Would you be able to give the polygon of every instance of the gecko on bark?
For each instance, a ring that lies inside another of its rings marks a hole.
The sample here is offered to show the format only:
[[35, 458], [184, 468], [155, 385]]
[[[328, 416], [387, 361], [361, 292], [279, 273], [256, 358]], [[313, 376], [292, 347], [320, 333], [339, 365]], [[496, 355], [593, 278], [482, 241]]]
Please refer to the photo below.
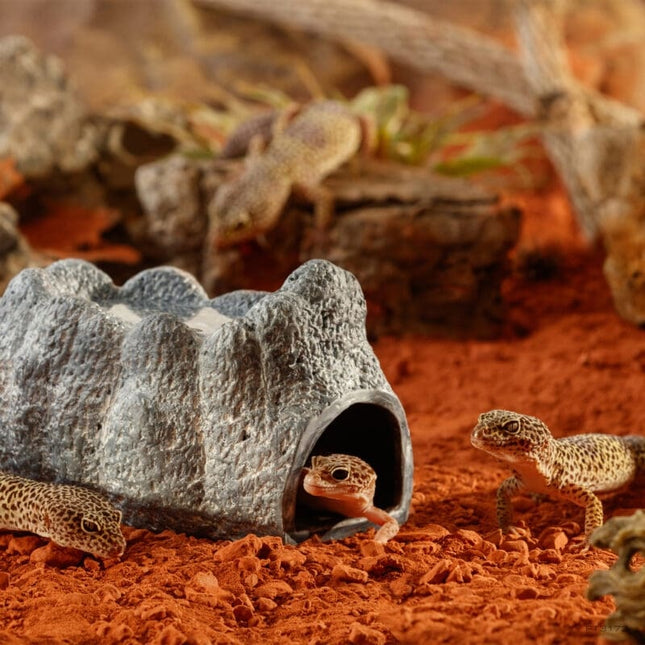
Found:
[[226, 247], [254, 239], [275, 227], [293, 190], [298, 190], [314, 202], [316, 227], [323, 231], [331, 218], [333, 202], [331, 194], [320, 185], [321, 180], [356, 154], [363, 140], [361, 119], [340, 102], [326, 99], [306, 106], [282, 129], [275, 132], [265, 151], [249, 154], [245, 167], [241, 173], [220, 186], [208, 207], [212, 242], [215, 247]]

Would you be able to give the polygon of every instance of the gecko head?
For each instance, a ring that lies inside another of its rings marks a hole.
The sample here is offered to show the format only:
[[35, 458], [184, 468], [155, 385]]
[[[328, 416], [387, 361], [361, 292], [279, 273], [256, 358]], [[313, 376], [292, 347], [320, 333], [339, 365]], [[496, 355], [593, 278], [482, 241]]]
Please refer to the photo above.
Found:
[[324, 455], [313, 456], [311, 468], [306, 469], [303, 484], [305, 491], [311, 495], [350, 504], [355, 503], [361, 506], [372, 503], [376, 485], [376, 474], [372, 467], [364, 461], [356, 456], [343, 454]]
[[509, 462], [523, 461], [535, 459], [552, 439], [551, 433], [545, 424], [538, 418], [506, 410], [491, 410], [480, 415], [471, 435], [471, 442], [473, 446], [485, 451], [499, 459]]
[[245, 185], [238, 181], [222, 185], [217, 192], [209, 207], [209, 213], [214, 240], [216, 247], [225, 247], [251, 239], [254, 228], [253, 224], [255, 217], [253, 212], [252, 203], [247, 194]]
[[274, 227], [288, 198], [290, 190], [289, 183], [280, 177], [270, 177], [267, 171], [262, 171], [263, 166], [251, 166], [240, 176], [220, 186], [208, 207], [211, 234], [214, 245], [219, 248], [223, 248], [250, 241], [267, 232]]
[[61, 546], [75, 548], [92, 554], [101, 558], [109, 558], [121, 556], [125, 549], [126, 543], [120, 527], [121, 512], [103, 497], [91, 491], [74, 486], [61, 485], [53, 487], [47, 496], [44, 515], [45, 531], [48, 537]]

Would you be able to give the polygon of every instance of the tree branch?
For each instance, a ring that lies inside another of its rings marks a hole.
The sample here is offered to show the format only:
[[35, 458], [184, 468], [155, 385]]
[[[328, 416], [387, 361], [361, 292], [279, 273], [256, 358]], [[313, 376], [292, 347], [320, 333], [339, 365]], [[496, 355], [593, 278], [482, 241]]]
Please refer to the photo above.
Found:
[[194, 0], [195, 4], [207, 7], [217, 7], [290, 26], [308, 30], [334, 39], [359, 41], [376, 47], [395, 59], [423, 71], [434, 71], [473, 91], [496, 98], [521, 113], [532, 117], [535, 109], [525, 74], [512, 52], [492, 39], [469, 29], [436, 19], [413, 9], [378, 0], [281, 0], [273, 2], [269, 0]]

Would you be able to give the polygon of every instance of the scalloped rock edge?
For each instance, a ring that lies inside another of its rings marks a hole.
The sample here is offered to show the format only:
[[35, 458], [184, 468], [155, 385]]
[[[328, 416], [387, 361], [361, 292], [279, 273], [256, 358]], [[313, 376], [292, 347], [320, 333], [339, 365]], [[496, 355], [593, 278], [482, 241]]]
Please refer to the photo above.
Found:
[[[365, 336], [366, 304], [355, 276], [324, 260], [311, 260], [294, 271], [276, 293], [237, 291], [210, 300], [191, 275], [168, 266], [144, 271], [119, 288], [102, 271], [81, 260], [63, 260], [43, 269], [26, 269], [13, 279], [0, 301], [0, 423], [5, 437], [0, 445], [0, 468], [43, 480], [82, 483], [107, 494], [123, 509], [125, 522], [154, 529], [168, 528], [215, 537], [235, 537], [249, 532], [284, 535], [283, 496], [304, 429], [336, 401], [364, 389], [379, 392], [400, 407]], [[399, 417], [404, 462], [412, 460], [407, 424], [401, 407]], [[402, 515], [407, 516], [411, 485], [405, 488]]]

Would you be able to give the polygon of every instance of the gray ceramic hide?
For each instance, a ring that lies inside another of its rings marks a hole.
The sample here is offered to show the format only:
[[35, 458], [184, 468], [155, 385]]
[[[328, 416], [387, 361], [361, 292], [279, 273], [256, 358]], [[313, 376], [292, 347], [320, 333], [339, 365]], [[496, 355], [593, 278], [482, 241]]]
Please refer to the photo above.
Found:
[[125, 522], [154, 529], [166, 528], [213, 537], [235, 537], [249, 532], [282, 535], [287, 539], [304, 539], [315, 529], [335, 538], [367, 527], [365, 521], [320, 516], [297, 503], [300, 473], [311, 454], [341, 452], [359, 455], [373, 465], [378, 475], [376, 503], [390, 510], [401, 523], [407, 518], [412, 484], [412, 453], [404, 411], [393, 393], [365, 336], [366, 300], [354, 276], [326, 261], [314, 260], [299, 267], [276, 293], [237, 291], [209, 300], [200, 285], [187, 273], [167, 267], [144, 271], [119, 288], [101, 271], [84, 261], [64, 260], [43, 269], [26, 269], [12, 280], [0, 304], [0, 468], [44, 480], [81, 483], [108, 494], [123, 509]]

